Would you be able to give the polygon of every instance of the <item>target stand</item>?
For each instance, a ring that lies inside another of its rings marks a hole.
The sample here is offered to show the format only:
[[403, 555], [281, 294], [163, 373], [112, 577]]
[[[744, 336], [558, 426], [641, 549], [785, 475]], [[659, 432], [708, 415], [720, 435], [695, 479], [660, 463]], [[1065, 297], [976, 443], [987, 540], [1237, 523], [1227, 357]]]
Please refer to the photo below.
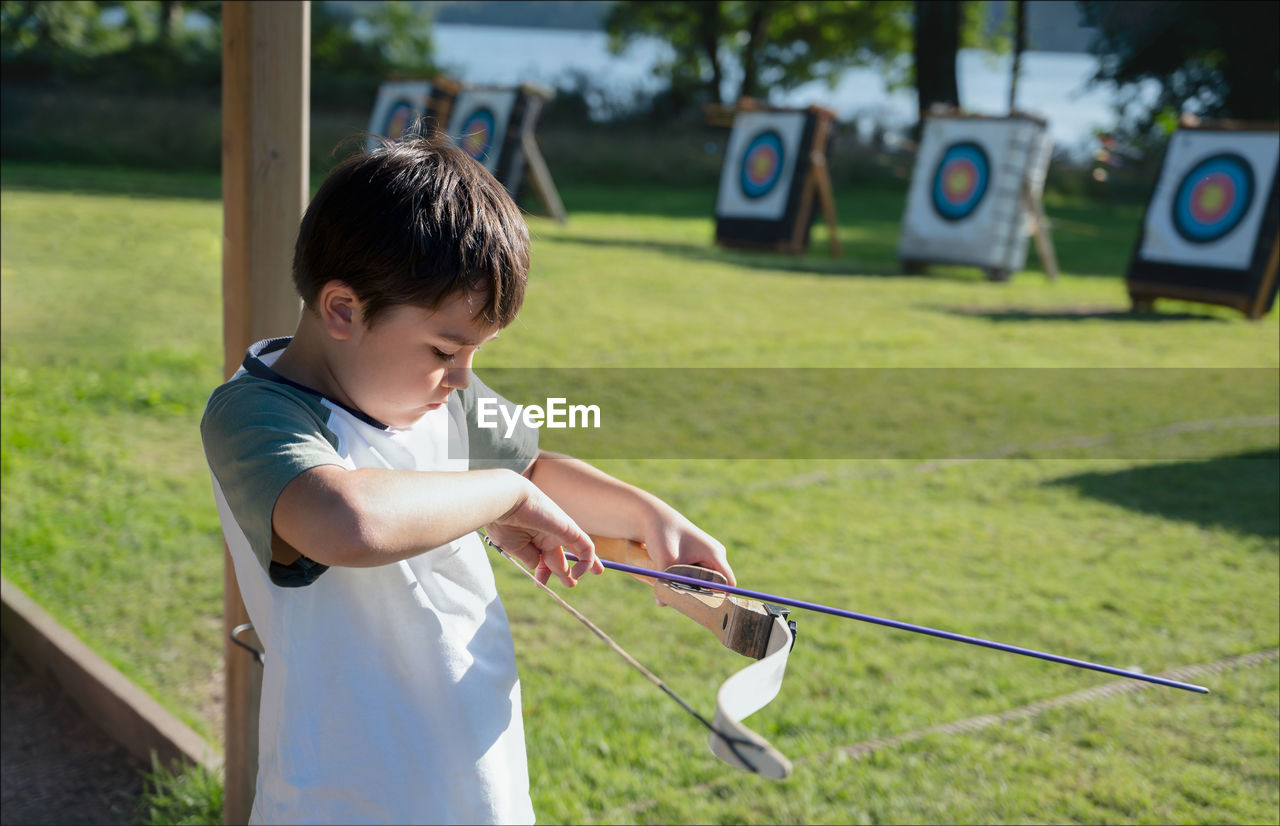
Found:
[[1232, 307], [1255, 319], [1264, 316], [1273, 307], [1277, 292], [1277, 269], [1280, 252], [1280, 203], [1277, 192], [1277, 169], [1280, 164], [1280, 133], [1276, 124], [1249, 124], [1220, 121], [1203, 123], [1188, 117], [1171, 136], [1127, 273], [1127, 288], [1135, 310], [1152, 309], [1156, 298], [1173, 298]]
[[[368, 130], [369, 134], [397, 140], [416, 124], [427, 130], [444, 127], [448, 122], [452, 105], [460, 89], [458, 82], [444, 77], [430, 79], [392, 79], [383, 83], [379, 88]], [[366, 140], [366, 151], [371, 151], [378, 143], [373, 137]]]
[[819, 202], [826, 220], [832, 257], [841, 256], [834, 196], [826, 162], [835, 113], [815, 105], [803, 110], [780, 109], [740, 104], [734, 113], [715, 208], [715, 241], [722, 246], [803, 254], [808, 247], [810, 228], [815, 217], [814, 202]]
[[540, 86], [525, 84], [518, 87], [467, 86], [460, 90], [454, 102], [448, 124], [448, 134], [460, 147], [492, 173], [518, 202], [526, 181], [548, 213], [561, 225], [567, 222], [566, 212], [536, 139], [536, 125], [542, 110], [552, 93]]
[[903, 272], [923, 272], [929, 263], [969, 265], [981, 268], [989, 280], [1003, 281], [1025, 267], [1028, 237], [1033, 237], [1048, 280], [1055, 280], [1059, 269], [1041, 199], [1053, 147], [1045, 120], [1019, 113], [1006, 117], [988, 117], [948, 113], [927, 116], [913, 171], [898, 247]]

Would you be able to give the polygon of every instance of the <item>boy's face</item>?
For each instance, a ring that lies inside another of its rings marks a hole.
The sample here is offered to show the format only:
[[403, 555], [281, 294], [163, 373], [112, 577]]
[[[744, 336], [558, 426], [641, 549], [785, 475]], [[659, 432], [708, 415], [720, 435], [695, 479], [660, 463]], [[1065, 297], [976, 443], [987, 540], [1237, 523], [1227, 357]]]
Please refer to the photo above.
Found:
[[351, 404], [373, 418], [393, 427], [406, 427], [446, 403], [453, 390], [467, 387], [472, 359], [482, 344], [497, 337], [499, 328], [484, 321], [478, 314], [485, 302], [474, 294], [458, 293], [433, 310], [407, 305], [392, 307], [380, 315], [371, 329], [358, 320], [352, 325], [352, 334], [342, 347], [341, 375], [334, 375]]

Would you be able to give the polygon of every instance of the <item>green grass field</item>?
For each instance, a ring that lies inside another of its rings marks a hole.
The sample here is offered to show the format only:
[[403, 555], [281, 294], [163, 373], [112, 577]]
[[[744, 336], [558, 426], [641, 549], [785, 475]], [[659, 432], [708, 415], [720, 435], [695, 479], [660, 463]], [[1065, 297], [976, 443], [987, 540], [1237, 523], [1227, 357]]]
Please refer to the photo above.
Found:
[[[533, 216], [534, 268], [524, 313], [476, 362], [483, 368], [728, 368], [765, 377], [784, 398], [798, 368], [983, 368], [992, 377], [1017, 375], [1007, 368], [1184, 368], [1196, 381], [1146, 394], [1143, 409], [1045, 418], [1075, 442], [1047, 444], [1042, 433], [974, 424], [965, 455], [906, 450], [853, 458], [777, 458], [753, 445], [748, 458], [649, 459], [638, 449], [599, 464], [667, 499], [725, 543], [742, 585], [1152, 673], [1272, 651], [1280, 644], [1280, 451], [1277, 313], [1252, 323], [1225, 309], [1162, 301], [1155, 315], [1129, 315], [1123, 280], [1142, 206], [1049, 200], [1063, 278], [1049, 285], [1035, 259], [1008, 284], [989, 284], [974, 270], [938, 267], [925, 276], [898, 275], [895, 255], [902, 191], [838, 191], [843, 259], [830, 258], [820, 226], [804, 259], [723, 251], [712, 246], [712, 190], [577, 188], [562, 191], [571, 219], [565, 228]], [[494, 561], [520, 658], [535, 805], [541, 822], [768, 823], [1277, 822], [1280, 818], [1280, 674], [1273, 654], [1250, 664], [1192, 670], [1207, 697], [1160, 688], [1027, 707], [1116, 681], [1102, 675], [819, 615], [803, 615], [782, 695], [748, 721], [797, 763], [785, 784], [738, 774], [709, 755], [702, 729], [500, 559]], [[196, 426], [206, 397], [221, 376], [220, 207], [217, 178], [4, 163], [2, 212], [2, 571], [95, 649], [212, 741], [220, 740], [222, 545]], [[655, 605], [637, 582], [608, 572], [565, 595], [698, 708], [710, 712], [719, 683], [744, 663], [689, 621]], [[698, 440], [691, 423], [655, 420], [679, 444]], [[997, 389], [1013, 413], [1034, 407], [1013, 387]], [[1044, 370], [1040, 397], [1071, 371]], [[892, 426], [894, 411], [866, 410], [869, 420]], [[983, 727], [967, 720], [1005, 713], [1007, 719]], [[1064, 388], [1060, 408], [1078, 408]]]

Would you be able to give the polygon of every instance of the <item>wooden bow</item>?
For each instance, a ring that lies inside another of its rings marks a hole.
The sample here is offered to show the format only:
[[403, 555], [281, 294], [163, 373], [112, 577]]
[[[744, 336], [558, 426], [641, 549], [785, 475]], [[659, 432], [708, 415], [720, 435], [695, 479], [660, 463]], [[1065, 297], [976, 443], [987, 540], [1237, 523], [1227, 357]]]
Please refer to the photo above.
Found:
[[[637, 574], [629, 574], [636, 579], [652, 586], [661, 601], [708, 629], [730, 650], [757, 660], [766, 655], [777, 615], [773, 614], [760, 603], [715, 591], [698, 589], [692, 586], [668, 582]], [[597, 555], [607, 560], [650, 569], [658, 567], [644, 544], [626, 539], [592, 536]], [[727, 584], [727, 579], [717, 571], [690, 565], [674, 565], [666, 568], [667, 572], [720, 584]]]

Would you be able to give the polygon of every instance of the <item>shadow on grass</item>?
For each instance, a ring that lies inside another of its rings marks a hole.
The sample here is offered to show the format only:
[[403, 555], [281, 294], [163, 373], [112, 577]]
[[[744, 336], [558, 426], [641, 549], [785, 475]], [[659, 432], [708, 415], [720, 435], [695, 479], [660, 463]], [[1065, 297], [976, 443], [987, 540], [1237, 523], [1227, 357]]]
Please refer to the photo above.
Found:
[[16, 161], [5, 161], [3, 165], [3, 189], [13, 191], [45, 191], [126, 196], [148, 198], [186, 198], [206, 200], [221, 200], [221, 176], [212, 173], [160, 171], [119, 167], [100, 167], [44, 164]]
[[1139, 323], [1155, 323], [1179, 321], [1201, 321], [1227, 323], [1229, 319], [1223, 316], [1201, 313], [1179, 312], [1164, 313], [1156, 312], [1135, 312], [1128, 308], [1082, 305], [1071, 305], [1042, 308], [1010, 307], [998, 308], [975, 306], [945, 306], [936, 305], [926, 308], [953, 315], [981, 318], [996, 322], [1088, 321], [1105, 321]]
[[1112, 473], [1092, 472], [1062, 478], [1046, 484], [1073, 487], [1082, 495], [1172, 520], [1193, 522], [1207, 528], [1223, 528], [1242, 534], [1251, 534], [1267, 538], [1280, 537], [1280, 448], [1202, 460], [1155, 464]]
[[[830, 258], [825, 240], [811, 242], [812, 252], [802, 256], [794, 256], [764, 251], [754, 252], [731, 249], [715, 246], [709, 240], [706, 244], [561, 235], [553, 239], [558, 243], [574, 244], [586, 246], [620, 248], [651, 252], [703, 261], [708, 261], [755, 269], [801, 273], [811, 275], [841, 277], [903, 277], [955, 281], [983, 281], [981, 273], [975, 269], [972, 274], [958, 270], [931, 273], [927, 275], [912, 275], [905, 273], [897, 261], [887, 261], [882, 258], [858, 260], [847, 257], [838, 259]], [[844, 241], [847, 255], [849, 244]]]

